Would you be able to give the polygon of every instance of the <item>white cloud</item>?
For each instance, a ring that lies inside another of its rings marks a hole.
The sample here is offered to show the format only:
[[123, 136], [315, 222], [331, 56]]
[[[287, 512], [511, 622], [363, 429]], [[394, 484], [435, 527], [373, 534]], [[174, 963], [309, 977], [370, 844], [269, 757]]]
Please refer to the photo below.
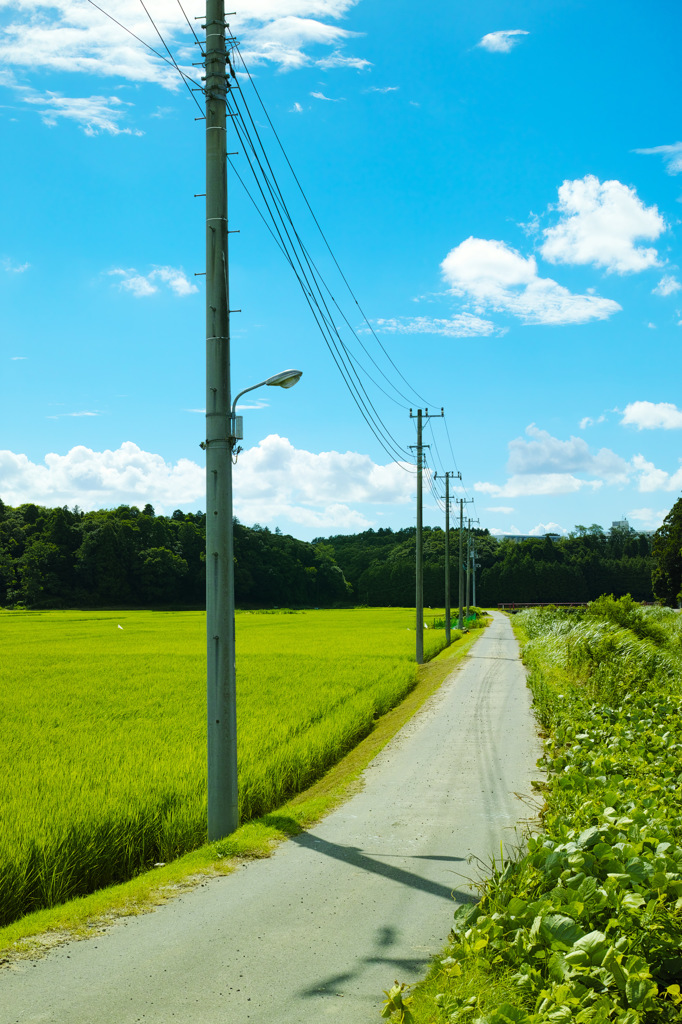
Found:
[[[319, 530], [358, 531], [373, 524], [366, 506], [413, 504], [416, 477], [396, 464], [378, 465], [369, 456], [353, 452], [313, 452], [295, 449], [287, 439], [271, 434], [257, 446], [242, 452], [234, 471], [234, 512], [242, 521], [275, 524], [284, 519]], [[128, 504], [142, 505], [150, 501], [158, 510], [167, 513], [177, 508], [205, 508], [205, 469], [187, 458], [168, 463], [161, 455], [145, 451], [129, 440], [118, 449], [99, 452], [79, 445], [64, 455], [49, 453], [42, 464], [31, 462], [26, 455], [0, 451], [0, 495], [7, 504], [15, 506], [29, 501], [50, 506], [77, 504], [85, 510]]]
[[596, 454], [592, 454], [587, 443], [581, 438], [573, 437], [565, 441], [555, 438], [546, 431], [538, 428], [533, 423], [526, 428], [526, 434], [531, 438], [530, 442], [520, 437], [513, 440], [509, 443], [508, 471], [512, 474], [562, 474], [580, 472], [611, 482], [623, 482], [627, 481], [628, 463], [609, 449], [602, 448]]
[[[307, 47], [320, 45], [334, 47], [337, 54], [339, 46], [358, 34], [310, 17], [300, 17], [299, 13], [312, 13], [322, 17], [338, 18], [357, 0], [321, 0], [317, 3], [258, 4], [253, 2], [241, 10], [240, 15], [231, 20], [231, 26], [242, 41], [241, 48], [247, 65], [256, 65], [266, 62], [277, 63], [282, 70], [292, 70], [316, 63], [305, 51]], [[352, 67], [362, 58], [347, 58]], [[282, 15], [278, 17], [277, 8], [281, 9]]]
[[235, 472], [239, 491], [249, 495], [249, 501], [259, 502], [266, 498], [276, 505], [281, 502], [316, 507], [337, 503], [372, 503], [405, 504], [410, 502], [415, 492], [415, 476], [395, 463], [380, 465], [373, 463], [369, 456], [353, 452], [325, 452], [317, 453], [296, 449], [286, 438], [270, 434], [257, 446], [241, 454]]
[[484, 510], [491, 513], [507, 514], [511, 514], [515, 511], [513, 507], [505, 506], [494, 506], [492, 507], [488, 507]]
[[679, 291], [682, 287], [679, 281], [672, 275], [664, 275], [658, 285], [652, 289], [652, 293], [664, 297]]
[[548, 473], [542, 474], [515, 475], [511, 477], [502, 485], [479, 481], [474, 484], [474, 490], [480, 493], [484, 493], [496, 498], [512, 498], [524, 496], [543, 496], [576, 493], [587, 486], [597, 489], [601, 486], [601, 481], [588, 481], [580, 479], [569, 473]]
[[325, 69], [330, 69], [342, 67], [353, 68], [357, 70], [364, 70], [373, 65], [370, 61], [362, 58], [350, 57], [346, 57], [337, 50], [327, 57], [319, 59], [315, 62], [316, 66]]
[[639, 271], [660, 265], [657, 251], [653, 248], [643, 248], [634, 244], [637, 239], [655, 240], [667, 227], [656, 206], [646, 207], [638, 197], [635, 190], [615, 180], [601, 182], [593, 175], [587, 175], [583, 179], [564, 181], [559, 190], [558, 209], [562, 218], [557, 225], [543, 230], [545, 240], [540, 250], [544, 258], [553, 263], [574, 264], [592, 264], [620, 274]]
[[587, 416], [582, 418], [579, 424], [580, 429], [583, 430], [595, 425], [603, 422], [606, 420], [606, 416], [602, 413], [596, 420], [591, 417]]
[[667, 173], [673, 176], [682, 173], [682, 142], [676, 142], [675, 144], [643, 149], [637, 149], [633, 151], [638, 154], [649, 155], [662, 155], [666, 166]]
[[638, 476], [637, 487], [640, 492], [645, 493], [656, 491], [676, 491], [682, 489], [682, 467], [672, 474], [664, 470], [659, 469], [642, 455], [638, 454], [633, 457], [632, 462], [633, 467]]
[[175, 295], [182, 297], [198, 292], [198, 288], [194, 283], [189, 281], [183, 270], [167, 266], [157, 266], [148, 276], [153, 280], [158, 280], [166, 284]]
[[[196, 53], [182, 8], [165, 0], [147, 0], [144, 6], [136, 0], [112, 0], [105, 6], [109, 17], [85, 0], [0, 0], [0, 10], [8, 12], [4, 24], [0, 26], [0, 64], [3, 68], [2, 81], [20, 91], [25, 87], [16, 75], [26, 78], [34, 72], [56, 71], [122, 79], [134, 83], [154, 83], [173, 92], [182, 88], [182, 78], [164, 58], [156, 55], [125, 31], [124, 26], [156, 50], [164, 52], [144, 7], [148, 10], [185, 75], [198, 82], [201, 70], [191, 66]], [[232, 31], [239, 37], [246, 62], [252, 64], [272, 62], [284, 70], [305, 66], [366, 68], [370, 62], [361, 57], [344, 56], [339, 47], [358, 34], [328, 22], [342, 18], [359, 0], [245, 0], [237, 15], [229, 17]], [[335, 48], [331, 56], [313, 58], [306, 50], [323, 45]], [[62, 110], [52, 116], [75, 116]], [[112, 117], [111, 123], [117, 126], [118, 118]]]
[[633, 466], [609, 449], [603, 448], [593, 454], [584, 440], [576, 437], [563, 441], [531, 424], [525, 430], [530, 440], [520, 437], [509, 442], [508, 479], [503, 485], [480, 481], [474, 484], [474, 489], [496, 498], [577, 493], [584, 488], [599, 489], [605, 483], [612, 485], [628, 483]]
[[380, 87], [372, 86], [363, 91], [368, 92], [374, 92], [384, 94], [395, 91], [398, 91], [400, 87], [398, 86], [394, 86]]
[[146, 275], [140, 274], [134, 269], [127, 269], [117, 268], [107, 272], [108, 274], [119, 278], [119, 288], [129, 291], [138, 298], [150, 296], [159, 291], [159, 283], [166, 285], [177, 297], [184, 297], [198, 292], [198, 287], [186, 277], [185, 273], [182, 269], [165, 266], [157, 266]]
[[490, 52], [503, 53], [510, 52], [513, 47], [520, 41], [520, 37], [527, 35], [529, 31], [517, 29], [515, 30], [501, 30], [484, 35], [477, 45], [478, 46]]
[[661, 525], [669, 510], [668, 508], [657, 511], [646, 507], [632, 509], [628, 514], [628, 518], [640, 523], [640, 528], [644, 530], [656, 530]]
[[[84, 0], [1, 0], [0, 7], [9, 11], [8, 19], [0, 29], [0, 63], [7, 68], [11, 67], [25, 76], [38, 69], [42, 75], [47, 71], [67, 72], [122, 79], [136, 83], [152, 82], [174, 92], [183, 86], [181, 77], [168, 62], [156, 56], [100, 10]], [[147, 0], [146, 6], [185, 74], [193, 80], [198, 80], [199, 71], [191, 66], [193, 49], [189, 43], [187, 24], [179, 5], [172, 5], [160, 0]], [[110, 15], [158, 51], [162, 49], [155, 31], [142, 5], [132, 0], [112, 0], [105, 8]]]
[[290, 109], [289, 112], [299, 113], [303, 112], [303, 108], [301, 104], [297, 102], [296, 101]]
[[543, 536], [549, 533], [567, 535], [568, 531], [555, 522], [550, 522], [546, 524], [540, 523], [528, 531], [531, 536]]
[[440, 319], [428, 317], [414, 317], [372, 320], [372, 324], [378, 333], [389, 333], [416, 334], [421, 333], [454, 337], [488, 336], [505, 333], [505, 329], [497, 328], [492, 321], [484, 320], [471, 314], [463, 313], [447, 319]]
[[315, 91], [310, 93], [312, 97], [317, 99], [329, 102], [340, 102], [340, 98], [335, 98], [329, 97], [320, 92]]
[[130, 134], [141, 136], [143, 132], [129, 128], [121, 128], [118, 123], [127, 112], [128, 104], [124, 104], [118, 97], [93, 96], [79, 98], [65, 97], [49, 91], [44, 94], [34, 93], [25, 93], [23, 101], [43, 108], [39, 110], [44, 123], [53, 128], [60, 118], [76, 122], [82, 128], [86, 135], [94, 136], [102, 132], [113, 135]]
[[16, 266], [10, 259], [5, 257], [0, 260], [0, 265], [5, 272], [10, 273], [21, 274], [25, 272], [30, 268], [31, 264], [28, 262]]
[[620, 425], [627, 426], [635, 426], [638, 430], [651, 429], [682, 429], [682, 410], [672, 403], [654, 403], [646, 401], [637, 401], [628, 404], [623, 412], [623, 417]]
[[605, 319], [622, 308], [615, 301], [594, 295], [575, 295], [552, 279], [538, 277], [536, 260], [533, 256], [526, 258], [503, 242], [470, 237], [448, 253], [441, 265], [443, 275], [452, 293], [470, 299], [479, 315], [488, 309], [511, 313], [527, 324], [549, 324], [554, 325], [583, 323], [596, 319]]
[[45, 418], [53, 419], [57, 419], [65, 417], [79, 418], [88, 417], [96, 417], [102, 414], [97, 411], [78, 411], [80, 412], [62, 413], [48, 416]]
[[53, 453], [46, 454], [43, 466], [33, 463], [24, 455], [6, 451], [0, 452], [0, 479], [2, 483], [2, 498], [7, 504], [16, 505], [29, 501], [50, 506], [77, 504], [86, 510], [123, 504], [143, 504], [149, 501], [160, 509], [170, 511], [182, 504], [201, 505], [205, 489], [205, 474], [203, 469], [187, 459], [181, 459], [175, 464], [169, 464], [160, 456], [141, 450], [135, 443], [127, 441], [117, 451], [96, 452], [84, 446], [77, 446], [63, 456]]

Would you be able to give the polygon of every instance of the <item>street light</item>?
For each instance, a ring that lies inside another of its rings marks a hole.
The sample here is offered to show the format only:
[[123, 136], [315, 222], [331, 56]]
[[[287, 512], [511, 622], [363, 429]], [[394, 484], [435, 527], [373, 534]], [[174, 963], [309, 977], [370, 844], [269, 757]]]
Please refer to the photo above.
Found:
[[238, 393], [232, 405], [230, 421], [230, 435], [233, 445], [235, 441], [243, 439], [243, 417], [236, 417], [236, 408], [238, 400], [246, 393], [264, 386], [278, 386], [287, 389], [293, 387], [300, 379], [303, 371], [290, 369], [278, 373], [260, 382], [245, 389]]
[[228, 457], [220, 464], [225, 473], [221, 476], [207, 463], [207, 699], [208, 753], [207, 776], [208, 804], [208, 838], [212, 841], [225, 837], [235, 830], [239, 825], [237, 767], [235, 623], [232, 497], [232, 456], [237, 441], [243, 438], [243, 418], [236, 416], [237, 402], [242, 395], [263, 386], [293, 387], [302, 375], [302, 371], [289, 369], [274, 375], [239, 392], [232, 404], [225, 438], [206, 443], [206, 447], [220, 445]]

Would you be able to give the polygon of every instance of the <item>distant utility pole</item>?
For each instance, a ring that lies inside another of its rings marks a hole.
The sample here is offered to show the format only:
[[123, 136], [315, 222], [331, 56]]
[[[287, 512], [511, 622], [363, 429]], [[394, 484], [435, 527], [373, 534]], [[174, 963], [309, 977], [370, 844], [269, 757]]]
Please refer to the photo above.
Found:
[[464, 581], [463, 540], [463, 505], [473, 501], [473, 499], [467, 499], [459, 498], [460, 510], [459, 535], [459, 571], [458, 575], [459, 589], [459, 605], [458, 628], [461, 632], [463, 628]]
[[206, 0], [205, 81], [206, 109], [206, 441], [206, 543], [208, 786], [208, 838], [213, 841], [232, 833], [238, 826], [235, 656], [233, 571], [232, 468], [229, 426], [231, 408], [228, 261], [226, 104], [228, 85], [224, 0]]
[[480, 522], [477, 520], [473, 520], [469, 517], [468, 521], [467, 544], [467, 557], [466, 580], [466, 614], [468, 619], [470, 612], [471, 571], [472, 559], [472, 539], [471, 530], [472, 522]]
[[470, 612], [470, 570], [471, 560], [470, 556], [471, 548], [471, 518], [468, 518], [467, 539], [466, 579], [466, 618], [468, 619]]
[[[461, 472], [455, 473], [451, 471], [445, 473], [445, 567], [445, 624], [446, 646], [451, 645], [451, 614], [450, 591], [450, 558], [449, 545], [450, 523], [450, 510], [449, 481], [452, 477], [461, 480]], [[434, 479], [439, 478], [436, 472]]]
[[423, 664], [423, 630], [424, 626], [423, 611], [423, 541], [422, 533], [423, 527], [422, 494], [423, 456], [422, 425], [423, 418], [433, 418], [443, 417], [444, 413], [442, 407], [440, 414], [429, 414], [428, 407], [423, 413], [420, 408], [415, 416], [410, 408], [410, 419], [417, 418], [417, 445], [409, 447], [417, 449], [417, 514], [416, 537], [416, 596], [415, 600], [416, 608], [416, 664]]

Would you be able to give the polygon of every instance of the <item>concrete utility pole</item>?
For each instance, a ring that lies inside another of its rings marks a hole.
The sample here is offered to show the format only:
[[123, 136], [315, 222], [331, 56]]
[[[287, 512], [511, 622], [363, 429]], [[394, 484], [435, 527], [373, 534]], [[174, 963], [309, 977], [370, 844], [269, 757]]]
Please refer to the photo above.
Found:
[[467, 541], [466, 579], [466, 616], [468, 619], [470, 612], [470, 586], [471, 546], [471, 518], [468, 518]]
[[417, 513], [416, 536], [416, 582], [415, 593], [416, 615], [416, 664], [423, 664], [423, 630], [424, 626], [423, 613], [423, 535], [422, 487], [423, 465], [422, 418], [442, 417], [444, 413], [442, 407], [440, 414], [429, 414], [428, 407], [423, 414], [420, 408], [415, 417], [410, 408], [410, 419], [417, 418], [417, 445], [409, 447], [417, 449]]
[[[450, 515], [449, 479], [455, 477], [461, 480], [461, 472], [456, 473], [450, 472], [445, 472], [445, 568], [445, 624], [446, 646], [451, 645], [451, 614], [450, 591], [450, 553], [449, 549]], [[436, 472], [434, 479], [439, 478]]]
[[[466, 615], [469, 616], [470, 612], [470, 601], [471, 579], [473, 541], [471, 531], [472, 522], [481, 522], [478, 520], [473, 520], [469, 517], [468, 522], [467, 545], [467, 560], [466, 583]], [[474, 587], [475, 589], [475, 580]]]
[[228, 86], [224, 0], [206, 0], [205, 82], [206, 104], [206, 511], [207, 684], [208, 760], [208, 838], [213, 841], [234, 832], [239, 822], [237, 774], [232, 486], [232, 457], [229, 420], [231, 410], [227, 198], [226, 98]]
[[459, 605], [458, 628], [461, 632], [463, 628], [464, 581], [463, 540], [463, 505], [473, 501], [473, 499], [467, 499], [459, 498], [460, 510], [459, 535], [459, 572], [458, 576], [459, 584]]

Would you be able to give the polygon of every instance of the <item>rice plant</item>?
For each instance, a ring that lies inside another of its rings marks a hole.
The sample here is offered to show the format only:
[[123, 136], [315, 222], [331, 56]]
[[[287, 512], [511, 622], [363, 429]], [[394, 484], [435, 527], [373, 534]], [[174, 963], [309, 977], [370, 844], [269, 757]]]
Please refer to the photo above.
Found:
[[[166, 861], [206, 841], [205, 616], [197, 612], [68, 612], [0, 612], [3, 656], [0, 672], [0, 925], [27, 913], [126, 879], [158, 861]], [[317, 778], [372, 729], [374, 720], [401, 700], [415, 683], [413, 612], [402, 609], [361, 609], [274, 615], [241, 612], [237, 617], [237, 682], [240, 807], [242, 820], [268, 812]], [[430, 629], [424, 638], [427, 657], [444, 645], [443, 634]]]

